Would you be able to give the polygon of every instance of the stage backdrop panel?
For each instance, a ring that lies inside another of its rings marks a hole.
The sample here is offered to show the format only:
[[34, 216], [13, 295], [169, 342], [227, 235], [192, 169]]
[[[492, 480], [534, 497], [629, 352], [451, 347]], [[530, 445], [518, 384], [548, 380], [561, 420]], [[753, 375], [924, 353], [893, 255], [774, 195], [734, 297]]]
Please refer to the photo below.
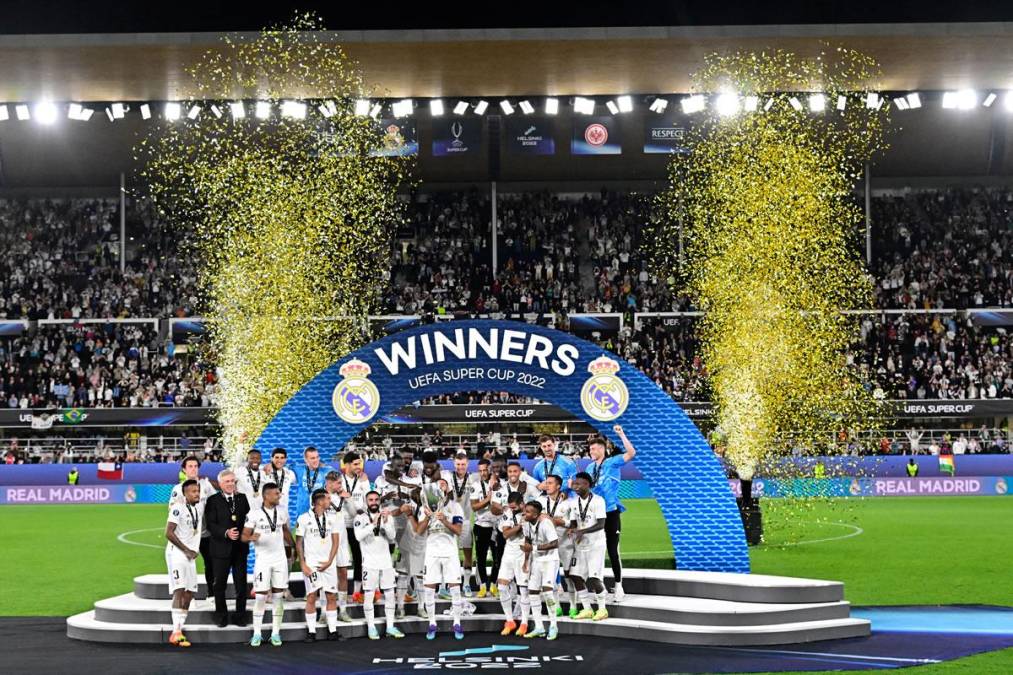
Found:
[[[552, 403], [581, 418], [618, 444], [612, 425], [620, 423], [638, 450], [636, 463], [662, 508], [679, 569], [748, 572], [749, 560], [740, 517], [720, 464], [689, 417], [651, 380], [617, 356], [572, 335], [547, 328], [505, 321], [471, 320], [425, 325], [387, 336], [356, 351], [321, 372], [290, 399], [255, 442], [263, 452], [280, 445], [292, 449], [315, 445], [329, 461], [353, 436], [383, 416], [427, 397], [464, 391], [506, 391]], [[289, 454], [301, 461], [297, 451]]]

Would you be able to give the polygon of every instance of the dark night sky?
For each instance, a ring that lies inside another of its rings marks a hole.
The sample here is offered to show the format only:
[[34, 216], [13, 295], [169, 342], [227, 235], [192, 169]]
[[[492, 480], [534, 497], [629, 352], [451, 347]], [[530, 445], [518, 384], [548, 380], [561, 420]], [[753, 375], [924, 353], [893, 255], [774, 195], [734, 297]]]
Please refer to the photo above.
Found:
[[852, 2], [817, 0], [785, 0], [777, 3], [692, 0], [661, 2], [586, 1], [581, 3], [519, 0], [419, 0], [415, 2], [361, 2], [370, 12], [355, 12], [353, 0], [332, 0], [328, 2], [230, 2], [174, 0], [147, 0], [115, 3], [104, 0], [4, 0], [0, 2], [0, 34], [47, 33], [180, 32], [252, 30], [289, 18], [295, 9], [318, 11], [328, 27], [337, 30], [370, 29], [614, 26], [713, 25], [899, 22], [1000, 21], [1013, 19], [1013, 2], [994, 0], [990, 2], [959, 2], [932, 0], [880, 0], [876, 2]]

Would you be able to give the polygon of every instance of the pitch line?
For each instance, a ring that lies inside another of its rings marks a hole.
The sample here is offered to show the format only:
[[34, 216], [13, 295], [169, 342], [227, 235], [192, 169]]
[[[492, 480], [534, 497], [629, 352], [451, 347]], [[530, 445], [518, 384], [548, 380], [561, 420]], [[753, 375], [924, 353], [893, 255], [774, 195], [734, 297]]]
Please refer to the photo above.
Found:
[[[838, 522], [828, 522], [824, 524], [840, 526], [852, 530], [843, 535], [812, 540], [806, 540], [781, 544], [768, 544], [768, 546], [775, 547], [782, 547], [806, 545], [813, 544], [844, 540], [864, 534], [864, 530], [860, 527], [850, 524]], [[623, 554], [623, 557], [633, 558], [654, 555], [671, 555], [673, 550], [648, 551], [633, 551]]]
[[131, 541], [127, 538], [131, 535], [155, 531], [162, 531], [162, 528], [147, 528], [145, 529], [140, 529], [122, 533], [117, 536], [117, 540], [123, 543], [131, 545], [153, 548], [158, 549], [163, 549], [165, 545], [156, 545], [147, 543]]

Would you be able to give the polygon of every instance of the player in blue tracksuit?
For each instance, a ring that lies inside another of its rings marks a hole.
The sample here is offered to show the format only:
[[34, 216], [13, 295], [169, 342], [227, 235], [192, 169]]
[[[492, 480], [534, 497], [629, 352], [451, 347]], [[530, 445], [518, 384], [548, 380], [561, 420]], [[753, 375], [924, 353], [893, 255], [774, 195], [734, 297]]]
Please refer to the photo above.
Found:
[[312, 446], [308, 446], [304, 451], [304, 461], [305, 465], [298, 475], [297, 496], [297, 514], [305, 513], [310, 510], [311, 506], [310, 498], [314, 491], [325, 488], [325, 477], [329, 470], [321, 461], [318, 450]]
[[636, 450], [625, 434], [621, 426], [617, 424], [613, 428], [624, 446], [624, 453], [607, 456], [608, 443], [603, 436], [595, 436], [589, 442], [589, 451], [592, 461], [585, 470], [592, 478], [591, 484], [593, 493], [602, 497], [606, 505], [606, 519], [605, 526], [607, 550], [615, 581], [614, 597], [616, 602], [621, 602], [625, 596], [622, 586], [622, 566], [619, 554], [619, 544], [621, 529], [620, 513], [625, 510], [619, 500], [619, 490], [621, 478], [621, 468], [636, 456]]
[[537, 488], [543, 493], [547, 491], [546, 480], [549, 475], [556, 475], [562, 480], [561, 492], [568, 498], [572, 495], [571, 483], [574, 476], [577, 472], [576, 464], [571, 460], [558, 454], [556, 439], [550, 435], [540, 435], [538, 443], [543, 455], [543, 459], [536, 463], [532, 470], [531, 475], [537, 482]]

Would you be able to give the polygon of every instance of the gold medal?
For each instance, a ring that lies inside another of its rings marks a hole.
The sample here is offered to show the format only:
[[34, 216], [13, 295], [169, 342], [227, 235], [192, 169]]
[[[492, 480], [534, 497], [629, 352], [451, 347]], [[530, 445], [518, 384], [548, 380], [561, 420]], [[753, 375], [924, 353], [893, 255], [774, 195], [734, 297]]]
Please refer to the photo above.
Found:
[[231, 519], [234, 523], [237, 519], [237, 518], [235, 514], [233, 514], [231, 515]]

